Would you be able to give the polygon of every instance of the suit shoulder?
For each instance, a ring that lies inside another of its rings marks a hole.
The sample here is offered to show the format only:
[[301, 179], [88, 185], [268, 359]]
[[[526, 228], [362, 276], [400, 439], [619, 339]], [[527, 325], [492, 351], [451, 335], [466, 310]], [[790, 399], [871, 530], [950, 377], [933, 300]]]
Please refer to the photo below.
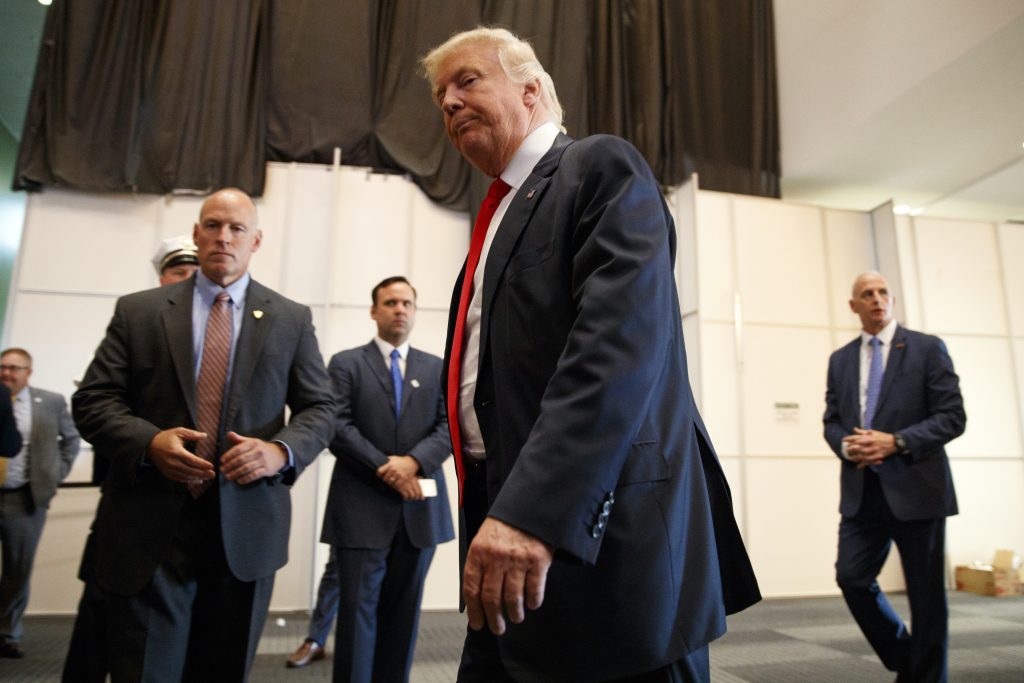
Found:
[[422, 361], [432, 364], [441, 364], [442, 360], [440, 357], [425, 351], [418, 349], [414, 347], [410, 347], [410, 352], [415, 352], [419, 356]]
[[350, 363], [355, 362], [366, 351], [367, 347], [364, 345], [339, 351], [332, 355], [329, 362], [332, 365]]
[[858, 347], [860, 343], [860, 336], [858, 335], [857, 337], [835, 350], [830, 355], [830, 361], [835, 360], [850, 352]]
[[59, 393], [35, 387], [30, 388], [34, 400], [36, 398], [49, 402], [56, 402], [65, 403], [65, 397]]

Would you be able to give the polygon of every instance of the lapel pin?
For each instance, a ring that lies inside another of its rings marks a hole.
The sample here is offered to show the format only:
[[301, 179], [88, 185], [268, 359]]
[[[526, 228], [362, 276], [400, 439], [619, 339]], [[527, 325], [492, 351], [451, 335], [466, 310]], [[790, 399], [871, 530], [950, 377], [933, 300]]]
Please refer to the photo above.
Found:
[[421, 385], [420, 384], [417, 379], [412, 379], [410, 383], [412, 387], [417, 388]]
[[253, 311], [253, 317], [258, 320], [262, 318], [264, 314], [265, 313], [261, 310], [257, 310], [259, 309]]
[[894, 345], [895, 350], [896, 349], [900, 349], [904, 348], [905, 344], [903, 343], [898, 343]]
[[531, 188], [531, 190], [527, 193], [526, 198], [527, 199], [532, 199], [534, 196], [536, 192], [536, 188]]

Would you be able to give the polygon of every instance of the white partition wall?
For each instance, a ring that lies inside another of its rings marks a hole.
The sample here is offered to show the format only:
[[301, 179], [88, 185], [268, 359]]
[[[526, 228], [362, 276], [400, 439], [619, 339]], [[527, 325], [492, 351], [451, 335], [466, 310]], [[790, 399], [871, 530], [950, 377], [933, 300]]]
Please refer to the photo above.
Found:
[[[733, 488], [737, 512], [765, 596], [835, 594], [834, 564], [838, 522], [839, 464], [822, 437], [826, 369], [830, 352], [857, 336], [860, 321], [849, 309], [850, 288], [856, 275], [868, 269], [883, 269], [898, 296], [897, 319], [911, 327], [939, 335], [946, 341], [960, 377], [968, 415], [968, 431], [949, 446], [962, 514], [949, 523], [948, 554], [951, 565], [989, 558], [995, 548], [1008, 547], [1024, 552], [1024, 458], [1022, 442], [1024, 368], [1024, 277], [1014, 265], [1024, 261], [1024, 226], [892, 216], [889, 205], [870, 213], [826, 209], [697, 190], [694, 225], [679, 224], [680, 241], [695, 252], [687, 257], [696, 269], [696, 306], [684, 324], [685, 333], [699, 337], [698, 359], [690, 364], [697, 399]], [[895, 552], [883, 571], [881, 582], [886, 588], [901, 588], [902, 580]]]
[[[405, 178], [368, 173], [365, 169], [293, 164], [270, 164], [265, 195], [257, 203], [264, 240], [251, 262], [253, 278], [313, 308], [320, 348], [326, 359], [337, 351], [367, 342], [376, 332], [369, 314], [371, 286], [385, 277], [404, 273], [417, 287], [419, 311], [411, 343], [434, 354], [442, 354], [451, 288], [469, 244], [467, 215], [438, 208]], [[201, 198], [85, 194], [49, 191], [29, 196], [22, 247], [16, 268], [5, 345], [23, 346], [34, 354], [33, 384], [71, 396], [106, 328], [117, 296], [158, 284], [150, 260], [162, 238], [191, 231], [201, 203]], [[99, 497], [96, 488], [61, 489], [51, 508], [36, 563], [30, 613], [74, 613], [81, 588], [76, 578], [79, 557]], [[272, 609], [310, 608], [327, 551], [317, 540], [334, 457], [325, 452], [293, 488], [293, 518], [288, 564], [277, 574]], [[439, 547], [425, 588], [424, 607], [454, 609], [458, 603], [457, 542]], [[69, 479], [88, 482], [91, 469], [91, 453], [85, 447]], [[446, 467], [451, 496], [456, 490], [450, 460]]]

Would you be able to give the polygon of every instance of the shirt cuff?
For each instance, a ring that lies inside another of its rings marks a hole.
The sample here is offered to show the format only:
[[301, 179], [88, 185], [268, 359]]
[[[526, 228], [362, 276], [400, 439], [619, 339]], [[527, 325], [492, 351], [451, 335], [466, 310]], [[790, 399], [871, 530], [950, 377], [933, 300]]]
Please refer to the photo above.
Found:
[[285, 442], [278, 440], [274, 440], [273, 443], [281, 445], [285, 449], [287, 453], [287, 465], [282, 470], [294, 469], [294, 455], [291, 449]]

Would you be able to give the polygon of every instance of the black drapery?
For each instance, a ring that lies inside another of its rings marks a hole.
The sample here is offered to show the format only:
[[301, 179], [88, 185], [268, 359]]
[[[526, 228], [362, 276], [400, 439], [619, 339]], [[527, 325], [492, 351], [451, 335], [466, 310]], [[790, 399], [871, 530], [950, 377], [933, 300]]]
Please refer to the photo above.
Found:
[[341, 149], [342, 163], [408, 174], [434, 201], [463, 210], [484, 184], [446, 140], [440, 116], [417, 64], [420, 56], [455, 32], [481, 24], [501, 25], [530, 40], [552, 76], [566, 113], [565, 127], [574, 138], [600, 132], [625, 136], [641, 150], [664, 186], [675, 186], [697, 170], [703, 188], [778, 197], [780, 174], [771, 0], [217, 0], [55, 0], [49, 9], [14, 181], [16, 190], [56, 186], [93, 191], [202, 192], [229, 185], [262, 195], [266, 160], [331, 163], [336, 146]]

